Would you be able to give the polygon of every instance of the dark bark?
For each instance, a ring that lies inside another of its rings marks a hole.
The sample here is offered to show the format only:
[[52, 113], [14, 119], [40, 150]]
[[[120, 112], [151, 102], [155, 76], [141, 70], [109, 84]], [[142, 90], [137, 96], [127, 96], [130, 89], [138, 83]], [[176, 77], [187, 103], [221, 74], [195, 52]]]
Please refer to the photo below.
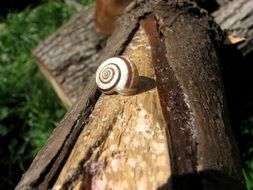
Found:
[[246, 39], [243, 43], [239, 44], [238, 47], [239, 51], [245, 56], [251, 55], [252, 57], [253, 51], [253, 2], [248, 0], [235, 0], [224, 6], [212, 15], [215, 17], [215, 21], [220, 25], [223, 30], [227, 31], [228, 34], [236, 36], [243, 37]]
[[70, 112], [65, 115], [59, 126], [55, 129], [50, 137], [47, 142], [37, 155], [28, 169], [15, 189], [32, 189], [37, 188], [44, 189], [48, 189], [48, 185], [51, 183], [55, 176], [54, 176], [59, 170], [74, 144], [85, 122], [90, 114], [93, 107], [97, 99], [99, 94], [94, 83], [90, 81], [90, 83], [84, 90], [83, 96], [80, 99], [75, 106], [73, 106]]
[[[41, 69], [46, 76], [46, 77], [53, 85], [58, 95], [66, 106], [69, 107], [77, 100], [81, 93], [83, 86], [85, 86], [88, 79], [95, 71], [97, 66], [96, 61], [99, 56], [105, 37], [98, 33], [93, 23], [93, 8], [90, 9], [81, 14], [73, 19], [44, 42], [34, 51], [34, 54], [37, 59]], [[252, 39], [252, 24], [253, 20], [251, 12], [252, 12], [252, 2], [245, 0], [235, 0], [214, 14], [218, 23], [231, 34], [239, 36], [246, 37], [246, 41], [238, 46], [239, 50], [245, 55], [252, 55], [253, 40]], [[116, 17], [122, 12], [124, 7], [130, 2], [129, 0], [123, 1], [120, 4], [117, 0], [109, 2], [100, 0], [103, 4], [105, 2], [110, 3], [114, 3], [114, 9], [107, 10], [106, 8], [99, 10], [100, 7], [97, 3], [97, 10], [96, 17], [106, 18], [112, 16], [113, 20], [109, 19], [106, 23], [106, 27], [113, 28]], [[108, 16], [109, 12], [114, 10], [118, 6], [122, 7], [115, 14], [111, 14]], [[197, 3], [203, 7], [211, 2], [207, 0], [202, 6], [197, 0]], [[134, 6], [135, 2], [129, 7]]]
[[106, 38], [97, 32], [93, 21], [94, 9], [91, 7], [76, 16], [36, 48], [33, 53], [41, 69], [48, 79], [54, 86], [59, 96], [67, 107], [70, 107], [78, 98], [81, 94], [89, 79], [95, 71], [97, 67], [97, 59], [99, 58], [102, 47]]
[[[37, 155], [28, 169], [23, 176], [21, 180], [15, 189], [18, 190], [39, 188], [48, 187], [57, 176], [51, 175], [57, 173], [61, 169], [64, 164], [65, 160], [69, 154], [79, 134], [81, 129], [85, 124], [90, 113], [95, 104], [99, 94], [95, 82], [93, 75], [90, 80], [85, 84], [87, 84], [84, 89], [79, 100], [64, 117], [59, 126], [55, 129], [45, 145]], [[109, 40], [108, 43], [107, 48], [104, 49], [103, 53], [100, 58], [96, 61], [96, 65], [109, 58], [113, 56], [119, 55], [123, 52], [125, 47], [131, 39], [132, 33], [134, 33], [135, 29], [138, 24], [138, 20], [135, 20], [131, 26], [124, 28], [123, 32], [116, 32], [114, 37]], [[70, 135], [75, 132], [75, 136]]]
[[[106, 46], [99, 60], [94, 62], [97, 65], [102, 61], [108, 58], [122, 53], [141, 23], [146, 27], [152, 49], [154, 66], [156, 74], [158, 89], [169, 139], [170, 155], [172, 162], [173, 184], [174, 189], [196, 189], [196, 187], [206, 189], [243, 189], [243, 183], [240, 165], [238, 159], [238, 153], [232, 135], [226, 110], [226, 106], [219, 66], [221, 60], [220, 56], [223, 39], [223, 34], [216, 24], [202, 11], [188, 3], [181, 0], [170, 2], [162, 0], [157, 1], [141, 0], [129, 7], [123, 17], [120, 18], [115, 31], [108, 41]], [[64, 163], [79, 133], [80, 128], [84, 127], [88, 117], [98, 97], [95, 82], [91, 80], [81, 96], [79, 101], [67, 114], [33, 162], [23, 177], [16, 189], [20, 189], [40, 187], [48, 187]]]
[[[95, 17], [96, 25], [99, 30], [102, 34], [109, 35], [112, 33], [115, 27], [115, 23], [118, 17], [121, 16], [124, 10], [133, 0], [96, 0], [96, 6]], [[200, 7], [207, 10], [210, 13], [215, 11], [220, 7], [225, 5], [231, 1], [232, 0], [191, 0], [194, 2]]]
[[253, 115], [253, 99], [252, 101], [253, 93], [251, 87], [253, 83], [253, 66], [252, 62], [253, 58], [253, 2], [245, 0], [235, 0], [226, 6], [225, 6], [218, 11], [214, 13], [215, 19], [228, 34], [246, 38], [246, 40], [240, 43], [232, 45], [227, 45], [225, 58], [228, 64], [223, 64], [224, 80], [228, 99], [229, 109], [232, 121], [232, 126], [235, 132], [243, 160], [246, 168], [247, 168], [246, 163], [252, 159], [253, 155], [251, 150], [252, 144], [252, 134], [245, 132], [252, 130], [252, 124], [250, 124], [249, 120]]
[[[238, 159], [238, 152], [231, 130], [226, 107], [226, 104], [219, 66], [221, 59], [223, 35], [220, 29], [212, 21], [208, 19], [204, 13], [196, 8], [185, 6], [187, 12], [183, 12], [184, 8], [178, 10], [174, 10], [170, 6], [170, 11], [155, 9], [158, 10], [155, 15], [156, 22], [153, 20], [146, 21], [146, 30], [150, 37], [150, 41], [153, 48], [153, 58], [161, 104], [164, 112], [164, 117], [168, 125], [168, 134], [170, 138], [171, 156], [173, 160], [173, 172], [175, 176], [174, 187], [181, 189], [194, 189], [194, 187], [208, 189], [242, 189], [242, 177], [240, 169], [240, 163]], [[198, 166], [201, 162], [209, 171], [204, 169], [202, 173], [197, 171]], [[215, 183], [209, 186], [207, 176], [214, 179]], [[190, 13], [198, 14], [198, 19], [194, 19]], [[233, 172], [230, 171], [231, 167], [234, 167]], [[164, 4], [164, 7], [169, 7], [169, 5]], [[214, 175], [220, 176], [219, 180]], [[229, 151], [225, 150], [227, 147]]]
[[210, 13], [217, 10], [219, 8], [227, 4], [231, 1], [233, 0], [192, 0], [195, 1], [198, 5], [198, 6], [202, 8], [207, 10]]

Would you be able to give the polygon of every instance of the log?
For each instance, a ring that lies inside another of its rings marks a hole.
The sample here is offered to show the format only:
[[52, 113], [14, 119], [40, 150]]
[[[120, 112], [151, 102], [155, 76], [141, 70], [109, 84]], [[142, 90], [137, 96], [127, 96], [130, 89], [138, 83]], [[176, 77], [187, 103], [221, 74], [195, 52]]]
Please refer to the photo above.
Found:
[[250, 152], [252, 139], [252, 135], [244, 132], [246, 130], [250, 130], [250, 126], [246, 129], [242, 122], [249, 120], [249, 118], [253, 116], [253, 103], [252, 101], [253, 93], [250, 87], [253, 83], [253, 79], [252, 75], [253, 71], [253, 66], [252, 62], [253, 58], [253, 1], [235, 0], [225, 6], [218, 11], [214, 13], [215, 18], [222, 28], [227, 31], [228, 34], [240, 37], [246, 40], [234, 45], [228, 45], [227, 49], [227, 53], [224, 59], [229, 59], [228, 64], [223, 64], [224, 81], [226, 89], [226, 93], [228, 98], [229, 109], [232, 121], [232, 126], [234, 130], [237, 137], [237, 141], [243, 158], [245, 169], [249, 168], [246, 163], [251, 160], [252, 160], [252, 156]]
[[67, 108], [71, 107], [74, 102], [75, 103], [89, 80], [89, 78], [95, 71], [97, 67], [97, 60], [100, 56], [100, 52], [106, 39], [106, 37], [97, 32], [93, 21], [94, 9], [93, 7], [89, 7], [84, 11], [78, 14], [56, 32], [37, 47], [33, 52], [34, 57], [37, 59], [37, 62], [42, 72], [51, 83], [62, 101]]
[[[109, 34], [114, 28], [116, 17], [122, 13], [123, 9], [130, 1], [128, 0], [120, 1], [116, 0], [112, 1], [103, 0], [97, 0], [95, 16], [96, 23], [96, 27], [93, 22], [93, 17], [94, 11], [92, 7], [75, 17], [69, 22], [61, 28], [54, 34], [46, 40], [33, 51], [34, 56], [37, 58], [39, 66], [46, 77], [50, 81], [58, 95], [64, 104], [68, 108], [76, 102], [82, 91], [82, 89], [87, 83], [88, 79], [95, 71], [98, 65], [96, 65], [96, 61], [100, 54], [100, 50], [103, 46], [106, 37], [97, 32], [97, 27], [100, 31], [107, 30], [108, 27], [111, 31], [103, 33]], [[244, 20], [238, 16], [242, 15], [244, 14], [240, 14], [243, 9], [239, 9], [239, 11], [235, 11], [237, 16], [235, 18], [231, 15], [230, 8], [230, 2], [229, 6], [213, 14], [217, 17], [216, 21], [226, 30], [230, 31], [230, 27], [232, 32], [236, 29], [235, 35], [245, 37], [250, 39], [238, 46], [242, 52], [252, 52], [252, 37], [251, 33], [247, 33], [244, 26], [249, 26], [248, 29], [252, 26], [253, 19], [246, 19], [248, 22], [236, 22], [235, 19]], [[228, 27], [224, 28], [222, 20], [229, 14], [231, 19], [236, 26], [231, 25]], [[215, 1], [200, 1], [196, 0], [197, 4], [203, 7], [210, 7], [209, 4]], [[110, 9], [104, 6], [109, 4], [114, 9]], [[99, 20], [103, 20], [103, 23], [99, 24]], [[106, 23], [104, 18], [108, 18]], [[114, 12], [115, 8], [119, 11]], [[134, 6], [134, 1], [131, 6]], [[245, 32], [249, 35], [244, 35]]]
[[[121, 16], [124, 10], [133, 0], [96, 0], [96, 1], [95, 22], [97, 27], [102, 34], [109, 35], [113, 32], [115, 27], [115, 23], [118, 17]], [[191, 0], [194, 2], [200, 7], [207, 10], [211, 13], [211, 12], [215, 11], [221, 6], [228, 4], [231, 0]], [[135, 2], [132, 3], [135, 4]]]
[[[78, 189], [82, 187], [88, 188], [91, 182], [91, 189], [154, 189], [165, 184], [171, 175], [170, 162], [167, 145], [167, 140], [161, 108], [160, 106], [158, 93], [155, 84], [155, 72], [152, 63], [151, 49], [148, 38], [143, 29], [139, 29], [134, 35], [130, 43], [124, 51], [123, 55], [128, 57], [137, 65], [140, 76], [142, 77], [139, 92], [134, 96], [124, 96], [114, 95], [110, 96], [102, 95], [97, 103], [87, 124], [79, 137], [73, 150], [62, 170], [54, 186], [57, 189]], [[130, 184], [131, 181], [137, 182]]]
[[77, 104], [69, 112], [38, 155], [22, 178], [16, 189], [35, 188], [45, 189], [49, 188], [60, 189], [185, 189], [243, 189], [244, 185], [236, 146], [231, 130], [226, 105], [219, 65], [221, 61], [222, 50], [225, 37], [219, 28], [206, 13], [186, 1], [142, 0], [129, 8], [119, 20], [113, 34], [108, 40], [107, 45], [98, 61], [100, 63], [110, 57], [118, 55], [128, 56], [137, 66], [141, 75], [141, 80], [138, 93], [132, 96], [110, 95], [99, 95], [93, 78], [90, 82], [90, 86], [85, 90]]
[[235, 0], [230, 3], [229, 3], [225, 6], [222, 7], [216, 12], [212, 15], [215, 17], [215, 20], [221, 27], [224, 30], [230, 35], [242, 37], [246, 39], [243, 43], [238, 44], [238, 49], [242, 54], [244, 56], [252, 56], [253, 52], [253, 5], [252, 1], [244, 0]]

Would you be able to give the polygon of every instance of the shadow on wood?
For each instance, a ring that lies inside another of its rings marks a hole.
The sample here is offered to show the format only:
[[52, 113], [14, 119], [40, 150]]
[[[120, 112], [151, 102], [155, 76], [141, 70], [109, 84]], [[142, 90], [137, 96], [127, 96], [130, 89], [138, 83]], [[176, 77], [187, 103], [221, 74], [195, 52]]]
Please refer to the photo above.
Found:
[[149, 187], [155, 189], [160, 187], [171, 179], [174, 189], [184, 188], [186, 184], [197, 183], [202, 189], [224, 188], [220, 181], [233, 180], [227, 184], [229, 189], [233, 189], [235, 183], [239, 189], [243, 189], [244, 185], [237, 148], [231, 131], [229, 118], [227, 113], [226, 104], [220, 69], [223, 45], [225, 37], [220, 29], [204, 11], [185, 1], [141, 0], [127, 10], [117, 23], [116, 30], [108, 40], [107, 45], [97, 63], [98, 64], [112, 56], [123, 55], [128, 57], [135, 62], [142, 76], [149, 77], [156, 81], [156, 87], [135, 96], [103, 95], [99, 96], [94, 79], [89, 82], [89, 86], [83, 92], [78, 103], [70, 110], [25, 174], [16, 189], [44, 187], [68, 189], [72, 188], [79, 189], [90, 186], [108, 188], [124, 187], [133, 189]]
[[241, 187], [238, 183], [234, 181], [234, 179], [229, 176], [225, 173], [220, 172], [222, 171], [209, 170], [205, 170], [198, 173], [191, 173], [182, 175], [174, 176], [165, 184], [157, 189], [158, 190], [168, 190], [170, 187], [171, 181], [174, 181], [174, 184], [172, 185], [174, 189], [185, 190], [202, 190], [206, 189], [215, 190], [223, 190], [227, 189], [236, 190], [241, 189]]

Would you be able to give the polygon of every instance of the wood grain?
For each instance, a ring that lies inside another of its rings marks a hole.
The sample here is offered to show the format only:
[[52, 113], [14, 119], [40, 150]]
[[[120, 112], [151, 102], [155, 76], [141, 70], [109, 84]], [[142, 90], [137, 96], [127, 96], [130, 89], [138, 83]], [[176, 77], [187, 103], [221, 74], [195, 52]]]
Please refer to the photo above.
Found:
[[88, 83], [89, 79], [97, 69], [97, 61], [100, 55], [100, 51], [106, 39], [106, 37], [98, 33], [93, 22], [94, 8], [90, 7], [80, 13], [71, 19], [68, 23], [63, 26], [56, 32], [48, 38], [33, 51], [33, 53], [42, 72], [51, 83], [56, 91], [58, 95], [67, 108], [70, 108], [77, 100], [80, 96], [84, 88]]
[[[144, 91], [142, 84], [138, 95], [124, 97], [116, 95], [108, 96], [101, 96], [95, 106], [95, 103], [98, 97], [94, 80], [90, 81], [89, 89], [83, 92], [81, 100], [66, 116], [71, 122], [62, 122], [53, 135], [56, 139], [50, 140], [35, 159], [33, 164], [28, 170], [22, 179], [17, 189], [21, 189], [25, 187], [39, 187], [45, 178], [49, 188], [53, 186], [57, 189], [82, 189], [119, 187], [124, 187], [136, 189], [140, 183], [139, 190], [149, 184], [151, 189], [243, 189], [243, 183], [237, 148], [233, 138], [227, 113], [226, 104], [220, 71], [221, 56], [225, 37], [223, 33], [207, 14], [189, 2], [181, 0], [174, 1], [156, 0], [140, 0], [131, 5], [119, 20], [113, 35], [109, 38], [106, 46], [97, 64], [112, 56], [119, 55], [130, 55], [130, 59], [136, 62], [144, 78], [148, 82]], [[76, 142], [73, 148], [65, 145], [72, 133], [71, 129], [76, 126], [83, 128], [82, 133], [71, 139], [71, 143]], [[152, 21], [153, 30], [147, 30], [143, 21], [148, 21], [149, 15], [153, 16]], [[52, 148], [50, 152], [46, 149], [60, 141], [57, 149]], [[56, 135], [61, 133], [61, 128], [69, 130], [57, 139]], [[61, 152], [65, 158], [58, 164], [57, 159]], [[154, 79], [157, 88], [148, 87]], [[49, 181], [46, 176], [55, 173]], [[36, 173], [35, 165], [39, 168], [40, 172]], [[37, 175], [35, 180], [32, 174]], [[64, 152], [64, 146], [68, 151]], [[46, 160], [45, 156], [51, 160]]]
[[[89, 8], [88, 10], [75, 17], [39, 46], [33, 52], [38, 61], [40, 69], [53, 86], [58, 95], [67, 108], [68, 108], [76, 102], [82, 91], [82, 88], [86, 85], [89, 78], [96, 71], [97, 65], [95, 60], [99, 58], [100, 50], [103, 45], [105, 38], [98, 33], [93, 21], [94, 8]], [[221, 9], [213, 14], [213, 15], [222, 28], [227, 31], [229, 35], [233, 35], [246, 38], [246, 40], [242, 43], [238, 43], [238, 48], [242, 53], [244, 55], [252, 55], [252, 25], [253, 19], [251, 19], [252, 15], [252, 7], [250, 1], [244, 0], [236, 0], [220, 8]], [[122, 6], [112, 20], [109, 19], [104, 27], [110, 28], [110, 34], [115, 26], [116, 18], [121, 15], [128, 1], [124, 1], [125, 3], [119, 3], [115, 2], [110, 2], [118, 5], [116, 6]], [[99, 0], [96, 5], [98, 14], [103, 18], [105, 18], [103, 11], [99, 11], [102, 4], [104, 3], [111, 4], [105, 0], [100, 4]], [[135, 0], [129, 8], [130, 9], [135, 6]], [[202, 6], [201, 3], [207, 3], [202, 1], [197, 3]], [[248, 9], [245, 12], [244, 9]], [[76, 39], [74, 41], [70, 39]], [[81, 43], [75, 43], [79, 41]]]
[[151, 49], [143, 29], [139, 29], [122, 55], [129, 57], [131, 61], [136, 64], [141, 77], [141, 82], [139, 86], [139, 91], [137, 95], [129, 96], [114, 95], [108, 96], [104, 95], [100, 97], [89, 119], [88, 123], [79, 137], [76, 144], [55, 185], [55, 189], [80, 189], [80, 186], [87, 188], [90, 179], [91, 181], [91, 189], [155, 189], [165, 184], [170, 177], [170, 167], [165, 128], [157, 91], [155, 84], [155, 75], [151, 60]]

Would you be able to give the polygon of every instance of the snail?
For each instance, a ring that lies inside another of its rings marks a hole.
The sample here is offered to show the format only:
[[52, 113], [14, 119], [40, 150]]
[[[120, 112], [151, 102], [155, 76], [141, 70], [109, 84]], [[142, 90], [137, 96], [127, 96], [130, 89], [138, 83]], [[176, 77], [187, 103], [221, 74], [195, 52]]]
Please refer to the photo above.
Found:
[[124, 95], [130, 95], [134, 94], [137, 90], [138, 87], [139, 77], [138, 71], [136, 65], [131, 62], [128, 58], [123, 56], [118, 56], [120, 57], [113, 57], [108, 59], [101, 64], [97, 70], [96, 75], [96, 82], [98, 89], [102, 92], [106, 94], [112, 94], [116, 93]]

